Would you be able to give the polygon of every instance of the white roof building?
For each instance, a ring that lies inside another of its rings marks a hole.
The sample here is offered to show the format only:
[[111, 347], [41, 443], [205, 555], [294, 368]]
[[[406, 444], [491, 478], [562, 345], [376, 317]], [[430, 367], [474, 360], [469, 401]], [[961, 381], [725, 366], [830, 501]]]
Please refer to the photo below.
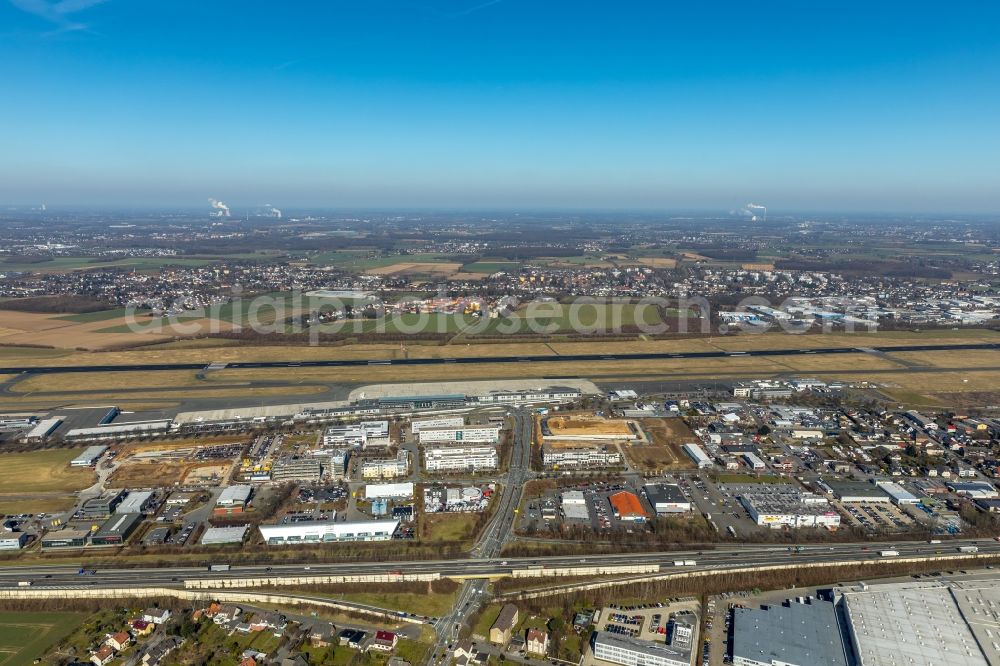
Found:
[[202, 536], [201, 541], [201, 545], [217, 545], [238, 543], [242, 543], [249, 526], [247, 525], [223, 527], [211, 527], [207, 528]]
[[269, 545], [277, 545], [301, 543], [365, 541], [378, 541], [391, 539], [400, 522], [396, 520], [344, 522], [305, 522], [276, 525], [260, 525], [259, 529], [262, 536]]
[[414, 494], [414, 485], [411, 481], [404, 483], [380, 484], [367, 484], [365, 488], [365, 495], [366, 499], [389, 499], [412, 498]]

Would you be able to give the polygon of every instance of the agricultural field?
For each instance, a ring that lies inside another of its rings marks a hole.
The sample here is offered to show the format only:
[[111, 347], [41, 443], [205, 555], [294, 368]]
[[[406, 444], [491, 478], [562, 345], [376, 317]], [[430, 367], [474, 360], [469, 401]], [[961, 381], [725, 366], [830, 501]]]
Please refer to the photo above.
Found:
[[405, 276], [422, 275], [446, 278], [455, 273], [461, 268], [461, 264], [453, 262], [403, 262], [367, 269], [365, 273], [376, 275]]
[[45, 654], [51, 647], [74, 631], [87, 615], [82, 613], [56, 612], [0, 612], [0, 666], [27, 666]]
[[483, 261], [478, 261], [462, 266], [461, 271], [469, 273], [474, 273], [493, 274], [491, 273], [514, 271], [519, 267], [520, 263], [511, 261], [497, 261], [485, 260]]

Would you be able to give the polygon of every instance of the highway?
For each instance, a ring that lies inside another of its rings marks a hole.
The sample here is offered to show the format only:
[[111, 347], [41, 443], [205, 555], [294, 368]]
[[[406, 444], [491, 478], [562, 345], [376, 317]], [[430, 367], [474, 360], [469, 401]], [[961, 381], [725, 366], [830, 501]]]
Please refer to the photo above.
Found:
[[[288, 361], [237, 362], [224, 365], [225, 369], [327, 367], [388, 366], [423, 366], [453, 364], [494, 364], [539, 362], [554, 363], [647, 360], [724, 358], [732, 356], [743, 357], [777, 357], [810, 354], [828, 355], [837, 354], [912, 352], [929, 351], [1000, 350], [1000, 343], [957, 343], [951, 344], [894, 345], [859, 347], [794, 348], [736, 351], [701, 351], [666, 353], [660, 352], [613, 354], [528, 355], [520, 356], [486, 356], [443, 358], [366, 359]], [[200, 363], [166, 363], [144, 364], [56, 366], [20, 366], [0, 368], [0, 374], [58, 374], [62, 373], [197, 370], [205, 368], [211, 361]]]
[[[646, 553], [634, 552], [599, 555], [560, 556], [527, 558], [481, 558], [396, 562], [282, 564], [234, 566], [228, 571], [208, 571], [207, 567], [127, 568], [97, 569], [93, 575], [79, 575], [77, 570], [84, 565], [37, 565], [8, 566], [0, 568], [0, 587], [16, 587], [19, 581], [31, 580], [36, 586], [101, 586], [161, 587], [181, 586], [185, 580], [206, 580], [266, 578], [281, 586], [283, 579], [314, 576], [341, 575], [388, 575], [400, 571], [410, 574], [436, 573], [443, 576], [477, 578], [511, 575], [511, 571], [536, 568], [543, 574], [545, 569], [598, 566], [658, 564], [664, 573], [673, 568], [680, 570], [717, 570], [783, 564], [847, 561], [861, 562], [880, 559], [879, 550], [897, 550], [901, 557], [928, 556], [963, 556], [957, 550], [958, 546], [977, 545], [981, 554], [1000, 555], [1000, 542], [984, 539], [946, 540], [942, 543], [890, 541], [819, 545], [804, 545], [801, 553], [779, 545], [728, 545], [709, 550], [684, 550]], [[693, 566], [675, 567], [674, 561], [693, 560], [698, 563]]]

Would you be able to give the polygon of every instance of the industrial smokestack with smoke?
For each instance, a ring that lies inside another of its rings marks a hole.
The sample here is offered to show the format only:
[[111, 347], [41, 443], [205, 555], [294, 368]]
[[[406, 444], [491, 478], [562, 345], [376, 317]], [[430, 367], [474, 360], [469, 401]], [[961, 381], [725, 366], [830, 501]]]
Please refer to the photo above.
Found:
[[278, 219], [282, 218], [282, 210], [278, 209], [270, 204], [265, 204], [265, 206], [268, 210], [268, 214]]
[[767, 208], [763, 205], [752, 203], [748, 203], [743, 208], [734, 211], [730, 211], [731, 216], [732, 215], [749, 218], [751, 222], [766, 221], [767, 217]]
[[223, 202], [213, 198], [209, 198], [208, 200], [214, 211], [213, 215], [217, 217], [230, 217], [230, 208]]

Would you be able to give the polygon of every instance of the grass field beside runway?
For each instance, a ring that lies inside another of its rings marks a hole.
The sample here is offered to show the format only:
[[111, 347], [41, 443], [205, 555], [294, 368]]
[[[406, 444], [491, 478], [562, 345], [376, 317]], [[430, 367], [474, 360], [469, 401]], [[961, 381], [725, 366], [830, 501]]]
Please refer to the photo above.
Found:
[[42, 450], [25, 453], [0, 453], [0, 494], [11, 495], [60, 491], [77, 491], [88, 487], [95, 482], [95, 472], [90, 468], [70, 467], [69, 462], [83, 451], [83, 448], [67, 449]]

